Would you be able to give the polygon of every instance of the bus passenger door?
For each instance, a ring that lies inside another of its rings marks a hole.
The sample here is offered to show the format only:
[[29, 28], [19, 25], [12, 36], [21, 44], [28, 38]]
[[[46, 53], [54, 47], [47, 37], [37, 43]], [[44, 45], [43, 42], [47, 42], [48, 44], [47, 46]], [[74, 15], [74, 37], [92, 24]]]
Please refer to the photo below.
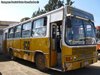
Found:
[[61, 68], [61, 50], [60, 45], [61, 41], [60, 43], [61, 37], [61, 28], [59, 23], [59, 25], [56, 23], [52, 23], [51, 26], [51, 51], [50, 49], [51, 53], [51, 66], [55, 68]]
[[57, 52], [55, 48], [55, 42], [56, 30], [56, 26], [57, 28], [56, 24], [51, 24], [51, 35], [50, 42], [51, 40], [50, 47], [50, 59], [51, 59], [50, 63], [51, 67], [55, 67], [57, 64]]

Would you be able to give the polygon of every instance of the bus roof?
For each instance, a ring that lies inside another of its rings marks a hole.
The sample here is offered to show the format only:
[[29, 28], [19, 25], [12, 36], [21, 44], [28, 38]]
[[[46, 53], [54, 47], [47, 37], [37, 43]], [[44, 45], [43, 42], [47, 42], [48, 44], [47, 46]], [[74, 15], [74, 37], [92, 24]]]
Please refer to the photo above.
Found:
[[[63, 15], [62, 17], [63, 13], [64, 6], [62, 6], [62, 7], [52, 11], [46, 13], [35, 17], [25, 21], [19, 23], [8, 27], [3, 30], [5, 30], [12, 27], [25, 23], [31, 21], [35, 20], [39, 18], [46, 17], [44, 16], [50, 15], [52, 19], [51, 20], [52, 23], [54, 20], [58, 20], [58, 18], [63, 19]], [[80, 16], [84, 18], [88, 18], [88, 19], [92, 17], [93, 15], [92, 14], [82, 10], [78, 9], [74, 7], [70, 7], [72, 8], [70, 9], [72, 14], [75, 15]], [[57, 16], [55, 19], [54, 16]], [[62, 12], [60, 13], [58, 14], [58, 12]], [[88, 16], [86, 17], [83, 16]], [[57, 15], [55, 15], [56, 13]], [[66, 9], [67, 9], [67, 8], [66, 7]], [[73, 11], [73, 12], [72, 13], [72, 11]], [[79, 13], [78, 14], [78, 12], [79, 12]], [[53, 16], [53, 14], [54, 14], [54, 15]], [[60, 16], [60, 17], [59, 18], [59, 16]]]
[[30, 18], [30, 19], [19, 23], [8, 27], [3, 30], [5, 30], [12, 27], [25, 23], [33, 20], [37, 20], [36, 19], [44, 17], [53, 13], [55, 13], [59, 11], [63, 10], [64, 6], [61, 7], [61, 8], [51, 11], [41, 15], [37, 16], [33, 18]]

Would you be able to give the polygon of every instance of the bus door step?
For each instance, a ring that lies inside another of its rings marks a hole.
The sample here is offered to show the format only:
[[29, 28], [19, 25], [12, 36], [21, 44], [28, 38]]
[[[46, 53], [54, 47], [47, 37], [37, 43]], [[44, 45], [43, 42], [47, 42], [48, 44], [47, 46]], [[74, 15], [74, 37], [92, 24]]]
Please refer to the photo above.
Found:
[[50, 68], [57, 71], [62, 71], [62, 67], [61, 66], [57, 66], [55, 67]]

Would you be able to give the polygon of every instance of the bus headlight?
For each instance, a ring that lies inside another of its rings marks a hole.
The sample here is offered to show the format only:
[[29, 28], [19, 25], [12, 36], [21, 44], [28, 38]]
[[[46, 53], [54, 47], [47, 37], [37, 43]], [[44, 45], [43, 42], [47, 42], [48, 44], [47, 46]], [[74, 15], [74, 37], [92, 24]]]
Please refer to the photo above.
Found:
[[77, 58], [78, 57], [74, 56], [73, 59], [76, 60]]
[[65, 61], [69, 62], [77, 60], [77, 56], [67, 56], [65, 59]]
[[64, 59], [68, 62], [71, 61], [74, 59], [72, 57], [68, 56]]

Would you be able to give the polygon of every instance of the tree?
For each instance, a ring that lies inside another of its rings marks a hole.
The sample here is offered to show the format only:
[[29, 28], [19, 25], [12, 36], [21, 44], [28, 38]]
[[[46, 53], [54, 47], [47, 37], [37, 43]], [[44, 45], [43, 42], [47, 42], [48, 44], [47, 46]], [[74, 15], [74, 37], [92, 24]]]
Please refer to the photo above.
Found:
[[31, 19], [29, 17], [25, 17], [21, 19], [20, 22], [27, 21], [25, 20]]
[[58, 6], [57, 4], [58, 8], [59, 8], [64, 5], [63, 2], [64, 1], [58, 1]]
[[32, 17], [34, 17], [42, 14], [45, 13], [45, 10], [38, 8], [38, 11], [33, 12]]
[[40, 9], [40, 7], [37, 11], [33, 12], [32, 17], [34, 17], [42, 14], [47, 12], [61, 7], [62, 5], [63, 7], [63, 1], [57, 0], [50, 0], [47, 2], [49, 3], [45, 5], [44, 9]]
[[67, 5], [71, 6], [74, 2], [75, 1], [67, 0]]
[[36, 12], [37, 11], [33, 12], [32, 17], [35, 17], [36, 16]]
[[48, 4], [44, 5], [46, 6], [44, 7], [47, 12], [61, 7], [62, 5], [63, 7], [63, 1], [57, 0], [49, 0]]

